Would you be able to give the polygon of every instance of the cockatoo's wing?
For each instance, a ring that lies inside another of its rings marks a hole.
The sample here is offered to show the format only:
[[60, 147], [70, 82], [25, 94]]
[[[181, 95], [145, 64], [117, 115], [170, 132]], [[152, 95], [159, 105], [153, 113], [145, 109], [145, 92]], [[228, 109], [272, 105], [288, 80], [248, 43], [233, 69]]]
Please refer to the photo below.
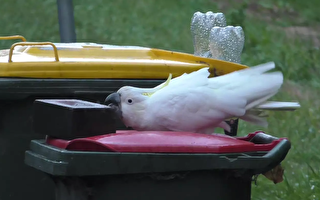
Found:
[[[196, 131], [208, 128], [212, 128], [212, 126], [221, 127], [221, 122], [230, 117], [241, 117], [245, 115], [248, 110], [265, 101], [276, 93], [281, 86], [284, 78], [280, 72], [263, 73], [275, 67], [273, 63], [266, 64], [235, 72], [218, 77], [208, 78], [209, 74], [208, 69], [204, 68], [192, 73], [184, 75], [178, 79], [174, 79], [165, 87], [153, 94], [148, 101], [148, 110], [146, 118], [151, 125], [156, 125], [177, 131]], [[251, 113], [246, 118], [252, 118]]]
[[226, 90], [236, 90], [245, 97], [248, 102], [246, 108], [247, 110], [252, 108], [256, 106], [265, 101], [276, 94], [280, 88], [283, 82], [283, 76], [281, 72], [264, 73], [274, 68], [275, 66], [273, 62], [262, 64], [257, 66], [234, 72], [226, 75], [215, 78], [210, 78], [210, 85], [218, 85]]
[[185, 75], [178, 80], [171, 81], [169, 85], [153, 94], [148, 101], [148, 105], [149, 105], [146, 119], [156, 119], [156, 121], [149, 121], [150, 124], [161, 127], [166, 127], [171, 130], [180, 131], [198, 131], [199, 129], [203, 129], [214, 124], [216, 127], [226, 118], [233, 116], [240, 116], [244, 115], [246, 102], [244, 99], [240, 99], [235, 91], [224, 91], [223, 88], [217, 88], [209, 85], [209, 78], [208, 80], [209, 73], [206, 67], [195, 72]]

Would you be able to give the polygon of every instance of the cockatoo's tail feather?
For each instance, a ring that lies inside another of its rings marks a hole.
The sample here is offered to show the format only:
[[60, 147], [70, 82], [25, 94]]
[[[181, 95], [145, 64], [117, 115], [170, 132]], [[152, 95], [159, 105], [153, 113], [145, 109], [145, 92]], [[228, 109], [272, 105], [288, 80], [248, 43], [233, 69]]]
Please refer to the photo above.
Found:
[[272, 110], [289, 111], [293, 111], [299, 108], [300, 108], [300, 104], [297, 102], [285, 102], [271, 101], [267, 101], [257, 106], [255, 109], [266, 110]]

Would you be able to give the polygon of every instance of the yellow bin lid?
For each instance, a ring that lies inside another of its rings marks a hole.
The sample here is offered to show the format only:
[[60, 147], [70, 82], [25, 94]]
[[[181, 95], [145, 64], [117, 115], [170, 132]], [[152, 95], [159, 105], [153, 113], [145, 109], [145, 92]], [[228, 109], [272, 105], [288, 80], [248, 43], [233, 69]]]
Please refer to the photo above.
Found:
[[184, 73], [189, 73], [205, 67], [209, 67], [212, 76], [221, 75], [246, 68], [247, 66], [235, 63], [219, 60], [195, 56], [191, 54], [177, 52], [136, 46], [121, 46], [90, 43], [62, 43], [40, 42], [28, 42], [21, 36], [10, 36], [6, 37], [0, 37], [0, 39], [21, 39], [24, 41], [13, 44], [10, 49], [0, 50], [0, 77], [17, 77], [40, 78], [100, 78], [123, 79], [166, 79], [170, 72], [174, 78]]

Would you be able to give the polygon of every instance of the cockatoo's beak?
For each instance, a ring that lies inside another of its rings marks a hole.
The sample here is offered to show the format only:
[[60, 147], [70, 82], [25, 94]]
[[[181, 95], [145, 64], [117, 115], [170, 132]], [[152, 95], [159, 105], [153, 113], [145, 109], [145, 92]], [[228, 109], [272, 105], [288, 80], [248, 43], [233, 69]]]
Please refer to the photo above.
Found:
[[110, 107], [111, 107], [111, 108], [120, 119], [122, 119], [121, 102], [121, 97], [119, 93], [113, 93], [111, 94], [105, 99], [104, 104]]

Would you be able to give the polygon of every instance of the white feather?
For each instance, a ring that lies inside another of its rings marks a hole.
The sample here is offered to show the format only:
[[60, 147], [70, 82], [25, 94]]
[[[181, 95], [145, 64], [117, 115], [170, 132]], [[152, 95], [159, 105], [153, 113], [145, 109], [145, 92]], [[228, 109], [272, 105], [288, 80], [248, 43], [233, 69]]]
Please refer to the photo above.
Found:
[[[130, 116], [134, 121], [134, 123], [126, 121], [130, 126], [138, 130], [162, 130], [183, 131], [207, 133], [216, 127], [220, 127], [228, 130], [228, 126], [223, 121], [234, 116], [262, 126], [267, 126], [267, 121], [252, 109], [265, 109], [297, 108], [296, 104], [279, 103], [266, 101], [278, 92], [283, 82], [283, 76], [281, 72], [275, 72], [265, 73], [275, 67], [273, 62], [260, 65], [221, 76], [217, 77], [209, 78], [208, 68], [203, 68], [197, 71], [172, 79], [170, 83], [165, 87], [155, 92], [152, 96], [140, 101], [137, 103], [129, 106], [122, 104], [122, 111], [126, 117]], [[139, 88], [135, 88], [130, 90], [126, 90], [126, 95], [122, 94], [121, 99], [131, 97], [133, 98], [142, 93], [144, 89]], [[137, 108], [144, 108], [144, 111], [132, 112]]]
[[274, 110], [289, 111], [293, 111], [301, 107], [299, 103], [297, 102], [285, 102], [271, 101], [267, 101], [257, 106], [255, 109], [266, 110]]

